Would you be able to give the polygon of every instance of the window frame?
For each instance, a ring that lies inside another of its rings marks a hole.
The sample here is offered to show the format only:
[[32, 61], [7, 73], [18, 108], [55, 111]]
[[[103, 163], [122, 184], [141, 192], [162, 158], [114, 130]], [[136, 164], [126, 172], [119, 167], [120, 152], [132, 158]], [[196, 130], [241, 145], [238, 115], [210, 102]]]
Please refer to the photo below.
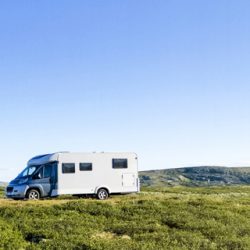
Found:
[[[91, 162], [80, 162], [79, 165], [79, 171], [83, 172], [82, 171], [84, 172], [85, 171], [93, 171], [93, 163]], [[83, 165], [86, 164], [87, 166], [87, 163], [90, 167], [90, 169], [81, 169], [81, 165]]]
[[[62, 174], [75, 174], [76, 172], [75, 163], [62, 163], [62, 167], [61, 168]], [[65, 172], [64, 168], [65, 166], [66, 165], [72, 165], [72, 166], [74, 170], [74, 172]]]
[[[128, 167], [128, 159], [126, 158], [113, 158], [112, 161], [112, 169], [127, 169]], [[121, 166], [123, 167], [117, 166], [119, 167], [115, 167], [116, 162], [114, 161], [124, 161], [125, 163], [125, 167]]]

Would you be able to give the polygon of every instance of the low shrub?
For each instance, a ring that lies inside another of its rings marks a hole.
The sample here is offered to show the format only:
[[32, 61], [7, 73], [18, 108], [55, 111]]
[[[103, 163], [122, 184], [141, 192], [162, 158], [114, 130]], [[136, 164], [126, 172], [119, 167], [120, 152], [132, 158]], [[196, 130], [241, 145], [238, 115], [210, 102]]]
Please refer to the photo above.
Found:
[[65, 198], [35, 202], [0, 200], [0, 249], [91, 249], [95, 250], [102, 249], [209, 249], [250, 249], [250, 187], [190, 188], [181, 188], [175, 187], [143, 192], [137, 195], [115, 196], [106, 201], [99, 201], [92, 199]]

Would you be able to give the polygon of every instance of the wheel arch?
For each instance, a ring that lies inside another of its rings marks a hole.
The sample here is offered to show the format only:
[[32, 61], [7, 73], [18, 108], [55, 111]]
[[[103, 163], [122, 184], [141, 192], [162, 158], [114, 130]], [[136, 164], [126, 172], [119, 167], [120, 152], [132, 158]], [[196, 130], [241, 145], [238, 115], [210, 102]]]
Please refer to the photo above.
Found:
[[110, 192], [110, 188], [109, 187], [104, 185], [99, 185], [101, 186], [96, 187], [95, 192], [96, 195], [98, 191], [98, 190], [103, 189], [105, 189], [108, 193], [108, 194], [112, 193]]
[[27, 195], [30, 190], [34, 189], [38, 191], [40, 195], [41, 198], [43, 195], [43, 193], [41, 189], [37, 186], [31, 186], [26, 190], [25, 195], [25, 196], [27, 199]]

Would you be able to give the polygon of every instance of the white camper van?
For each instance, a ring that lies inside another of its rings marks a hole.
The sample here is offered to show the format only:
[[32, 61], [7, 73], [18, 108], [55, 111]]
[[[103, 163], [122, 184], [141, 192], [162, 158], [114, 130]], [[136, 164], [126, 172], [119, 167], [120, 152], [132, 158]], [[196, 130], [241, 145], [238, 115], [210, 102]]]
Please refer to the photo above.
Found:
[[42, 197], [51, 197], [65, 194], [78, 195], [80, 196], [86, 194], [96, 195], [97, 199], [106, 199], [111, 194], [115, 194], [139, 192], [139, 183], [137, 163], [137, 155], [134, 153], [80, 153], [60, 152], [49, 154], [36, 156], [29, 160], [26, 168], [13, 180], [9, 184], [6, 189], [6, 197], [16, 199], [38, 199]]

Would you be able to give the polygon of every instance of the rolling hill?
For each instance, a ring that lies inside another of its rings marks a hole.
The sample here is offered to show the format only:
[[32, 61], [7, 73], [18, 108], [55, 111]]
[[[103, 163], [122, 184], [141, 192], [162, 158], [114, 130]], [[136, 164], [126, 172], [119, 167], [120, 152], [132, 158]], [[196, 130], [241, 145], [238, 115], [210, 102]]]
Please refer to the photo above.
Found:
[[142, 171], [140, 173], [140, 180], [142, 186], [174, 186], [178, 185], [191, 186], [197, 186], [230, 185], [246, 185], [250, 184], [250, 167], [242, 167], [236, 168], [209, 166], [202, 166], [200, 167], [192, 167], [169, 169], [158, 170]]
[[[172, 186], [176, 186], [180, 185], [185, 186], [209, 186], [232, 185], [250, 185], [250, 167], [230, 167], [208, 166], [201, 166], [199, 167], [190, 167], [180, 168], [166, 169], [156, 170], [140, 171], [139, 174], [140, 178], [141, 186], [147, 187], [151, 186], [155, 187]], [[0, 187], [7, 187], [7, 182], [0, 182]]]

